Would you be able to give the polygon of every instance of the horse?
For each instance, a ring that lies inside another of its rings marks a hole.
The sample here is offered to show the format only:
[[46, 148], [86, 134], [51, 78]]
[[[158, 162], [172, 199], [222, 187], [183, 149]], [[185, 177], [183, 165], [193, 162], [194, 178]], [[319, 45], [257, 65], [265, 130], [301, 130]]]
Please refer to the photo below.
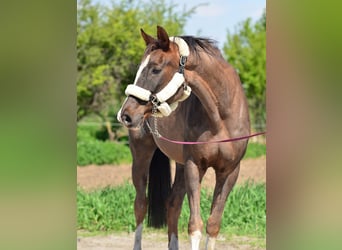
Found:
[[[246, 150], [248, 139], [236, 140], [224, 143], [218, 143], [226, 138], [235, 138], [250, 134], [250, 124], [247, 100], [237, 72], [223, 57], [216, 45], [215, 41], [207, 38], [188, 36], [180, 36], [170, 37], [163, 27], [157, 26], [157, 37], [155, 38], [140, 29], [141, 35], [145, 42], [146, 47], [133, 84], [129, 84], [125, 91], [126, 97], [116, 117], [129, 130], [129, 144], [133, 159], [132, 168], [132, 179], [136, 192], [134, 207], [136, 223], [134, 250], [141, 249], [143, 224], [144, 218], [148, 212], [148, 225], [156, 227], [168, 226], [168, 249], [178, 249], [178, 222], [183, 201], [186, 194], [189, 202], [190, 212], [188, 231], [192, 249], [199, 249], [203, 226], [200, 211], [200, 195], [201, 181], [208, 167], [214, 168], [216, 179], [210, 215], [206, 224], [206, 249], [214, 249], [219, 230], [225, 203], [238, 177], [241, 160]], [[176, 171], [173, 183], [171, 186], [170, 159], [176, 161]], [[145, 194], [148, 185], [148, 195]]]

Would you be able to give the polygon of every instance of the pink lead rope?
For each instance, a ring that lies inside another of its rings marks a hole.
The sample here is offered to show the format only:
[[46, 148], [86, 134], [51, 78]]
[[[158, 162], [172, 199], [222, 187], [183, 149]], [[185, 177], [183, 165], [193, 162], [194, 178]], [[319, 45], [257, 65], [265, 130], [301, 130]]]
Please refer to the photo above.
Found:
[[215, 143], [220, 143], [236, 141], [246, 139], [260, 135], [265, 134], [266, 134], [266, 130], [265, 132], [261, 132], [245, 136], [228, 139], [212, 141], [204, 142], [191, 142], [179, 141], [173, 140], [166, 138], [159, 134], [159, 138], [165, 141], [167, 141], [175, 144], [192, 145], [204, 144]]

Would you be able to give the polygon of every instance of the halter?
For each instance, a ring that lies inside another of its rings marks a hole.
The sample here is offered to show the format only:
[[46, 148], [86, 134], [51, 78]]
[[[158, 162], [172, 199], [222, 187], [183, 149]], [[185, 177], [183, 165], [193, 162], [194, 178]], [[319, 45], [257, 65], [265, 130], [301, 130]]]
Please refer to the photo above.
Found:
[[[138, 86], [134, 84], [129, 84], [124, 92], [128, 96], [133, 96], [141, 100], [151, 102], [153, 106], [152, 111], [152, 115], [160, 117], [165, 116], [169, 116], [177, 107], [179, 102], [186, 100], [190, 96], [191, 92], [191, 88], [186, 84], [184, 76], [184, 72], [185, 64], [190, 53], [189, 48], [187, 44], [182, 38], [178, 37], [170, 37], [170, 40], [176, 43], [178, 47], [180, 55], [179, 70], [175, 73], [173, 77], [162, 90], [155, 94], [150, 91]], [[167, 102], [178, 90], [183, 84], [183, 93], [182, 97], [173, 103], [169, 104]]]

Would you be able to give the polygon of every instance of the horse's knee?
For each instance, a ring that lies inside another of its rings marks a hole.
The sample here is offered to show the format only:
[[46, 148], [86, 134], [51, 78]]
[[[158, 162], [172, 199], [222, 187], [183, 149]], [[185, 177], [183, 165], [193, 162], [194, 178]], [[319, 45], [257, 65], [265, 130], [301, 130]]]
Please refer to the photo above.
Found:
[[190, 218], [190, 220], [188, 226], [188, 232], [190, 236], [193, 232], [197, 231], [200, 231], [201, 232], [203, 228], [203, 223], [199, 215], [198, 217], [196, 217]]
[[206, 231], [209, 236], [212, 237], [216, 238], [219, 232], [220, 228], [220, 220], [216, 219], [214, 219], [214, 218], [210, 216], [207, 222]]

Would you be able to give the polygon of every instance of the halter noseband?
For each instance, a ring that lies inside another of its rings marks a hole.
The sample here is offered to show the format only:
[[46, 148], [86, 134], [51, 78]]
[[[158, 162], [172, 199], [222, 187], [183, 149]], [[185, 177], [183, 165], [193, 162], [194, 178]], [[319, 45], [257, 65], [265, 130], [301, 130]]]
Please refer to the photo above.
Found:
[[[178, 37], [170, 37], [170, 40], [174, 42], [178, 45], [180, 55], [179, 70], [175, 73], [173, 77], [167, 85], [160, 91], [156, 94], [152, 94], [152, 92], [134, 84], [129, 84], [126, 89], [124, 93], [128, 96], [133, 96], [139, 99], [144, 101], [148, 101], [152, 103], [154, 112], [153, 113], [154, 116], [169, 116], [177, 107], [179, 102], [183, 101], [189, 97], [191, 93], [191, 88], [186, 84], [184, 76], [184, 72], [185, 64], [190, 53], [189, 48], [186, 42], [182, 38]], [[172, 104], [168, 104], [167, 101], [169, 99], [175, 94], [183, 84], [183, 96]]]

